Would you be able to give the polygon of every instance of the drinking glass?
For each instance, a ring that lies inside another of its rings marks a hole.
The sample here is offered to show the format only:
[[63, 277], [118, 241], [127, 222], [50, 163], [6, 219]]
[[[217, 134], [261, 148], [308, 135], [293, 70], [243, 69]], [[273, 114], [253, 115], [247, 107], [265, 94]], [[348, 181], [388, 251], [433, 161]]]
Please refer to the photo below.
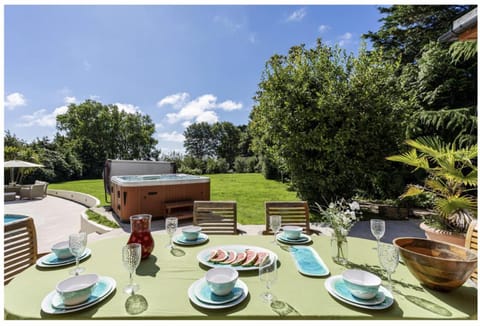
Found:
[[134, 283], [133, 282], [133, 275], [140, 263], [141, 259], [142, 252], [141, 248], [141, 244], [135, 243], [131, 243], [126, 245], [122, 249], [122, 261], [124, 266], [129, 273], [129, 284], [124, 288], [124, 292], [128, 294], [133, 294], [139, 290], [139, 285]]
[[270, 292], [273, 284], [277, 279], [277, 263], [275, 258], [271, 259], [268, 259], [260, 265], [259, 270], [259, 278], [261, 282], [265, 283], [267, 291], [261, 294], [261, 298], [266, 302], [271, 303], [274, 299], [274, 295]]
[[276, 235], [279, 230], [281, 226], [281, 216], [277, 215], [270, 215], [270, 226], [274, 234], [274, 238], [272, 243], [276, 243]]
[[399, 261], [399, 253], [398, 248], [390, 244], [384, 243], [379, 243], [378, 252], [379, 261], [381, 266], [386, 272], [388, 277], [389, 287], [389, 291], [393, 294], [392, 290], [393, 290], [391, 279], [391, 275], [396, 269], [398, 265]]
[[380, 219], [371, 219], [370, 222], [370, 228], [373, 235], [377, 240], [377, 251], [378, 249], [379, 243], [385, 232], [385, 221]]
[[87, 240], [87, 236], [86, 232], [79, 232], [81, 233], [73, 234], [69, 235], [69, 249], [72, 254], [75, 258], [76, 264], [74, 269], [70, 271], [70, 274], [74, 275], [78, 275], [84, 271], [85, 271], [85, 268], [81, 267], [79, 267], [79, 262], [80, 258], [84, 253], [86, 248]]
[[165, 221], [165, 225], [166, 231], [168, 234], [170, 238], [170, 242], [169, 245], [167, 245], [168, 248], [173, 249], [173, 236], [177, 229], [178, 223], [178, 218], [174, 217], [166, 217]]

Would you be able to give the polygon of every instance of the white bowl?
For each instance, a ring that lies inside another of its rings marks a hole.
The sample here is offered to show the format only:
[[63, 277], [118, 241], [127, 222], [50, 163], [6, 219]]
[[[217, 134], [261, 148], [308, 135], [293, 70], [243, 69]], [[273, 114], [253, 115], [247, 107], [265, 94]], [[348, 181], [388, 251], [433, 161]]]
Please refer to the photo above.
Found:
[[56, 290], [60, 296], [62, 300], [65, 305], [75, 305], [83, 302], [87, 300], [91, 294], [95, 285], [98, 281], [99, 277], [97, 274], [86, 274], [84, 275], [78, 275], [64, 280], [60, 282], [56, 285]]
[[63, 241], [55, 244], [51, 247], [51, 251], [60, 259], [64, 259], [69, 258], [73, 256], [69, 248], [69, 242], [67, 241]]
[[189, 226], [182, 229], [182, 233], [186, 240], [191, 240], [189, 241], [197, 240], [197, 239], [202, 228], [198, 226]]
[[288, 226], [288, 225], [283, 227], [283, 231], [288, 239], [290, 239], [294, 240], [299, 238], [302, 232], [302, 227], [296, 226]]
[[213, 293], [219, 296], [223, 296], [229, 294], [233, 289], [238, 278], [238, 272], [234, 269], [230, 267], [218, 267], [209, 270], [206, 274], [206, 280], [208, 285]]
[[376, 275], [369, 272], [362, 270], [354, 269], [350, 269], [343, 272], [342, 275], [344, 281], [348, 289], [353, 296], [363, 299], [369, 299], [373, 298], [377, 295], [379, 288], [381, 284], [381, 279]]

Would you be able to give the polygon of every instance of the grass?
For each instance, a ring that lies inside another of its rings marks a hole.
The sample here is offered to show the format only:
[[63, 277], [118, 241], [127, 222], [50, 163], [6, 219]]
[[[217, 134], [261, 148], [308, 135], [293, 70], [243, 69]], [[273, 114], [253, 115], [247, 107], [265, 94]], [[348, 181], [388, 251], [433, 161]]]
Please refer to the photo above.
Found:
[[113, 228], [119, 228], [118, 224], [110, 220], [104, 216], [89, 209], [86, 212], [88, 219], [102, 225]]
[[85, 180], [81, 180], [49, 184], [49, 189], [63, 190], [74, 191], [89, 194], [95, 197], [100, 200], [100, 206], [110, 205], [105, 202], [105, 194], [104, 190], [103, 179], [87, 179]]
[[[261, 174], [253, 173], [246, 173], [244, 174], [218, 174], [206, 175], [210, 178], [211, 200], [233, 200], [237, 201], [237, 210], [238, 222], [241, 224], [265, 224], [264, 201], [282, 201], [299, 200], [294, 192], [288, 190], [288, 185], [283, 183], [271, 180], [266, 180]], [[99, 199], [102, 206], [109, 205], [105, 201], [104, 197], [103, 179], [90, 179], [52, 184], [48, 186], [53, 189], [75, 191], [89, 194]]]
[[267, 180], [261, 174], [255, 173], [246, 173], [244, 174], [217, 174], [209, 175], [211, 184], [211, 200], [233, 200], [237, 201], [237, 217], [240, 224], [265, 224], [265, 214], [264, 201], [284, 201], [299, 200], [294, 192], [288, 190], [288, 185], [277, 181]]

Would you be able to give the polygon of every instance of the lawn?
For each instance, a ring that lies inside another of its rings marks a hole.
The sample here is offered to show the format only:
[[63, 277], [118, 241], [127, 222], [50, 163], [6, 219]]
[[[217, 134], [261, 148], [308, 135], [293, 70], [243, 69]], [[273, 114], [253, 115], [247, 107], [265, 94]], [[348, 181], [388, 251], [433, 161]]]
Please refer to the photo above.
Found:
[[[238, 222], [241, 224], [264, 224], [264, 202], [270, 200], [278, 201], [299, 200], [294, 192], [288, 190], [288, 185], [280, 182], [265, 179], [262, 174], [250, 173], [243, 174], [219, 174], [207, 175], [211, 180], [211, 200], [233, 200], [237, 201], [237, 210]], [[80, 192], [89, 194], [96, 197], [101, 201], [101, 205], [108, 205], [105, 201], [103, 183], [103, 179], [93, 179], [91, 180], [84, 180], [58, 183], [48, 185], [52, 189], [60, 189]]]

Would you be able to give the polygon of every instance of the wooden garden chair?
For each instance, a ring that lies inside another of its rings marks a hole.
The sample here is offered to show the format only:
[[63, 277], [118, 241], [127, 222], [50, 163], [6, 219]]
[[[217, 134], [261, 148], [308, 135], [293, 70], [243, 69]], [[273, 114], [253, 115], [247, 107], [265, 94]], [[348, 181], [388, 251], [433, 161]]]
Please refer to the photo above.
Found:
[[210, 234], [238, 234], [239, 232], [237, 228], [237, 205], [235, 201], [194, 201], [193, 218], [193, 224], [201, 227], [203, 233]]
[[265, 223], [266, 229], [261, 233], [265, 234], [273, 234], [273, 233], [270, 227], [270, 221], [269, 217], [272, 215], [280, 215], [282, 219], [281, 223], [282, 227], [288, 225], [302, 226], [304, 233], [309, 234], [315, 233], [317, 234], [320, 232], [310, 228], [309, 212], [308, 205], [307, 201], [266, 201], [265, 204]]
[[[478, 226], [476, 221], [472, 221], [467, 231], [466, 238], [465, 247], [466, 247], [478, 253]], [[477, 267], [472, 274], [471, 273], [470, 279], [476, 283], [478, 282], [478, 265]]]
[[40, 256], [37, 251], [37, 240], [35, 227], [33, 219], [30, 217], [12, 222], [4, 225], [4, 284], [8, 283], [19, 273], [36, 263], [36, 261]]

